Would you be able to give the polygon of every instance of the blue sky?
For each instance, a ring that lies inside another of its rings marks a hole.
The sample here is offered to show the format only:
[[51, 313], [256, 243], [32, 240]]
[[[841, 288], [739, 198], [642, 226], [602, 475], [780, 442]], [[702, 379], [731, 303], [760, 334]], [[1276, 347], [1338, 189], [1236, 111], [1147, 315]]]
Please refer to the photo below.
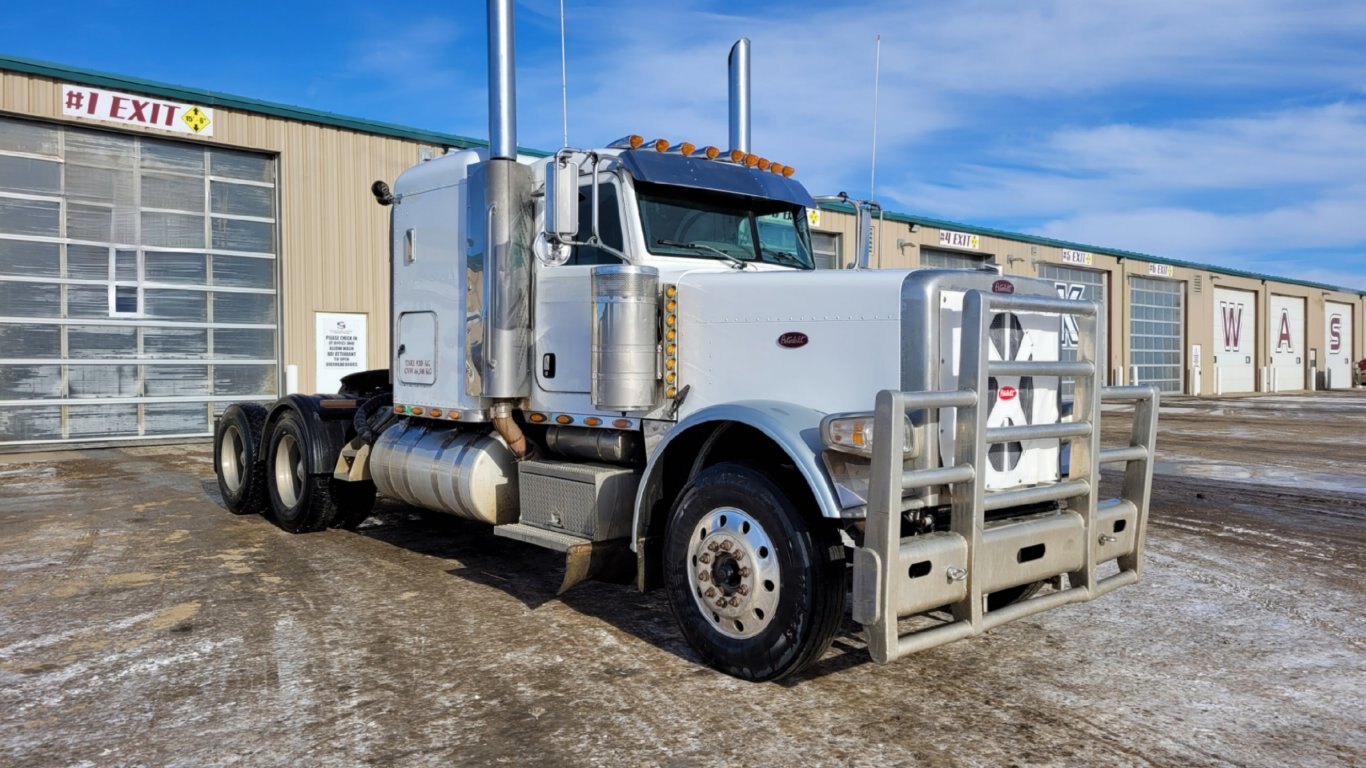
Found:
[[[669, 3], [567, 0], [570, 143], [595, 146], [629, 133], [723, 145], [727, 137], [725, 60], [730, 44], [743, 35], [753, 40], [754, 151], [795, 168], [812, 193], [868, 194], [875, 35], [883, 38], [878, 135], [877, 198], [892, 210], [1366, 290], [1366, 2], [1351, 0], [1083, 0], [828, 3], [683, 0]], [[0, 52], [476, 137], [487, 137], [483, 2], [66, 2], [25, 3], [9, 0], [0, 19]], [[562, 143], [558, 0], [534, 0], [517, 4], [520, 144], [548, 150]]]

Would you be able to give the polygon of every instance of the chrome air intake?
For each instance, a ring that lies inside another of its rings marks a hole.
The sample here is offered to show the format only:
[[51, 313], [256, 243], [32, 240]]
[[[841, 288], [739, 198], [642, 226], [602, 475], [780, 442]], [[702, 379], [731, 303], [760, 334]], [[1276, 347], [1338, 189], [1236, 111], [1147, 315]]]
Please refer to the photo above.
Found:
[[652, 267], [622, 265], [598, 266], [592, 270], [593, 321], [592, 336], [592, 401], [596, 408], [612, 411], [632, 411], [649, 409], [655, 406], [658, 396], [657, 378], [658, 340], [658, 271]]

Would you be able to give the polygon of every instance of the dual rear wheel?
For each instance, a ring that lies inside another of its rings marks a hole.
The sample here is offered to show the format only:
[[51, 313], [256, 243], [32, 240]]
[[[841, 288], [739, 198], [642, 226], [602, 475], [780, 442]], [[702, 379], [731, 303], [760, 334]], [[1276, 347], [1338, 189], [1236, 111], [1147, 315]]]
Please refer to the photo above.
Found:
[[271, 424], [265, 452], [259, 450], [267, 418], [266, 409], [256, 404], [232, 404], [218, 420], [215, 438], [215, 464], [220, 492], [226, 507], [235, 514], [268, 513], [281, 528], [296, 533], [316, 531], [331, 527], [355, 528], [370, 514], [375, 498], [375, 486], [369, 482], [344, 482], [333, 479], [331, 465], [324, 467], [314, 466], [323, 463], [313, 456], [308, 434], [295, 410], [284, 410]]

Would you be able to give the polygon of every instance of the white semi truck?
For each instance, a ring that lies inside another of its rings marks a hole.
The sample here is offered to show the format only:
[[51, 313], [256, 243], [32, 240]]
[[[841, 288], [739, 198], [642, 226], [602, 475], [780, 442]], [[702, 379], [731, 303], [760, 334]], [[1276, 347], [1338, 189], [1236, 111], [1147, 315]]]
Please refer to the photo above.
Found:
[[[519, 158], [515, 139], [511, 0], [489, 0], [491, 146], [424, 162], [372, 191], [393, 210], [391, 369], [347, 377], [341, 394], [286, 396], [269, 407], [234, 403], [216, 422], [215, 459], [224, 504], [235, 513], [266, 512], [291, 533], [354, 526], [368, 516], [376, 494], [491, 524], [494, 534], [566, 553], [563, 589], [625, 560], [641, 591], [663, 586], [682, 634], [705, 662], [745, 680], [769, 680], [796, 672], [822, 656], [846, 617], [847, 600], [878, 664], [1060, 605], [1098, 597], [1141, 576], [1158, 392], [1150, 387], [1103, 388], [1103, 316], [1095, 303], [1061, 300], [1049, 282], [970, 270], [867, 270], [868, 206], [858, 204], [861, 253], [853, 270], [814, 270], [805, 212], [817, 204], [787, 168], [749, 152], [747, 40], [731, 51], [731, 150], [629, 137], [599, 149], [562, 149], [547, 158]], [[1122, 446], [1101, 448], [1101, 402], [1133, 402], [1131, 438]], [[1101, 464], [1125, 465], [1120, 496], [1098, 498]], [[1071, 419], [1061, 416], [1061, 377], [1075, 380]], [[1076, 353], [1062, 355], [1060, 326], [1077, 328]]]

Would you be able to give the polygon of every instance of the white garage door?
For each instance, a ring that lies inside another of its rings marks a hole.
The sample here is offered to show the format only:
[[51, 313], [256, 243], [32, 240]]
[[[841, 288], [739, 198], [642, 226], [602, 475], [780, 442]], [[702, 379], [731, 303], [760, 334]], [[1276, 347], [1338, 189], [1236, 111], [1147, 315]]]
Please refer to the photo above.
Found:
[[275, 158], [266, 155], [0, 117], [0, 445], [198, 436], [210, 434], [212, 413], [235, 400], [273, 399], [277, 391], [276, 222]]
[[1305, 355], [1305, 298], [1271, 295], [1270, 300], [1270, 315], [1271, 323], [1269, 341], [1271, 356], [1270, 382], [1272, 391], [1302, 390], [1306, 388], [1304, 359]]
[[[1096, 301], [1105, 304], [1107, 272], [1046, 264], [1039, 264], [1039, 277], [1052, 281], [1060, 298], [1076, 300]], [[1061, 323], [1061, 346], [1060, 359], [1067, 361], [1076, 361], [1078, 341], [1076, 317], [1064, 314]], [[1073, 400], [1074, 380], [1069, 377], [1062, 380], [1062, 395], [1065, 400]]]
[[1252, 292], [1220, 288], [1214, 290], [1215, 355], [1215, 394], [1250, 392], [1255, 391], [1255, 366], [1253, 357], [1255, 353], [1255, 315], [1256, 295]]
[[1176, 281], [1134, 277], [1130, 287], [1131, 326], [1130, 331], [1131, 367], [1135, 375], [1132, 384], [1156, 384], [1161, 392], [1178, 393], [1183, 392], [1183, 283]]
[[1335, 302], [1325, 302], [1325, 337], [1327, 384], [1328, 388], [1343, 389], [1352, 387], [1351, 373], [1352, 357], [1354, 346], [1353, 332], [1354, 324], [1354, 314], [1352, 305]]

